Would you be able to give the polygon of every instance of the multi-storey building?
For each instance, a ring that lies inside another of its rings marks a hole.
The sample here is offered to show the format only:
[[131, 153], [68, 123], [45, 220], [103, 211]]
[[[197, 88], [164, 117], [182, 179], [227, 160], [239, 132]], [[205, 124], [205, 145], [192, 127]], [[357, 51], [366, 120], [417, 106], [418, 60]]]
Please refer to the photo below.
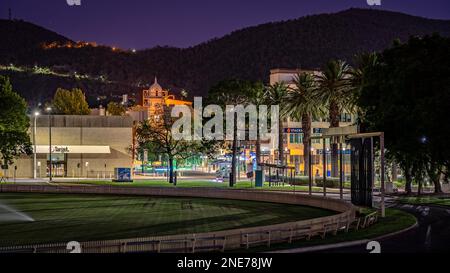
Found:
[[[304, 160], [302, 122], [291, 118], [286, 118], [283, 123], [284, 130], [283, 134], [284, 152], [287, 164], [296, 168], [299, 173], [304, 173]], [[292, 87], [294, 78], [298, 73], [307, 72], [317, 75], [321, 73], [320, 71], [311, 70], [289, 69], [272, 69], [270, 76], [270, 84], [273, 84], [277, 82], [283, 82]], [[323, 142], [319, 139], [312, 139], [312, 152], [313, 174], [322, 174], [323, 168], [321, 156], [324, 152], [329, 156], [330, 152], [329, 149], [330, 147], [328, 141], [326, 144], [327, 149], [323, 151]], [[311, 128], [311, 136], [321, 136], [323, 129], [330, 126], [328, 119], [324, 118], [322, 119], [313, 120]], [[262, 145], [262, 150], [267, 156], [265, 160], [273, 161], [276, 157], [277, 146], [276, 148], [272, 140], [271, 143]], [[341, 114], [340, 121], [340, 126], [348, 126], [354, 124], [356, 118], [352, 115], [345, 112]], [[331, 168], [329, 165], [328, 170]]]

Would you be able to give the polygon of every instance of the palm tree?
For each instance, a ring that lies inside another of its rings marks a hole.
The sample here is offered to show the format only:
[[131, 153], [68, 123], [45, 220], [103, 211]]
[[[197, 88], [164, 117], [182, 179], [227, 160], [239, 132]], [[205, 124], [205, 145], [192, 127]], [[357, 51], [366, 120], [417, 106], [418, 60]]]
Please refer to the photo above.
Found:
[[[340, 123], [340, 116], [342, 112], [349, 104], [352, 97], [352, 89], [350, 85], [350, 67], [345, 61], [339, 60], [331, 60], [324, 66], [320, 75], [316, 76], [318, 87], [315, 97], [327, 107], [329, 112], [330, 128], [339, 127]], [[338, 144], [331, 141], [331, 174], [334, 178], [338, 176]]]
[[[260, 82], [256, 82], [254, 85], [252, 95], [250, 99], [250, 102], [255, 105], [258, 109], [260, 105], [264, 105], [266, 101], [264, 85]], [[260, 120], [258, 118], [257, 132], [257, 136], [255, 148], [256, 150], [256, 160], [257, 166], [259, 166], [261, 162], [261, 138], [260, 134], [259, 125]]]
[[286, 113], [287, 112], [283, 111], [284, 107], [285, 99], [288, 92], [288, 87], [286, 83], [282, 82], [278, 82], [274, 84], [267, 87], [265, 94], [267, 103], [271, 105], [279, 105], [280, 109], [278, 135], [278, 160], [280, 165], [284, 164], [283, 141], [283, 119]]
[[370, 69], [374, 67], [379, 63], [378, 55], [375, 51], [370, 53], [364, 53], [356, 55], [354, 59], [355, 66], [350, 70], [349, 74], [351, 75], [350, 80], [350, 84], [353, 91], [352, 94], [349, 107], [355, 111], [359, 119], [363, 119], [364, 114], [358, 106], [357, 108], [357, 103], [362, 89], [365, 84], [365, 78]]
[[294, 87], [290, 88], [286, 97], [285, 110], [288, 115], [298, 120], [301, 120], [303, 136], [304, 164], [305, 175], [309, 176], [309, 168], [310, 170], [309, 162], [311, 130], [312, 119], [318, 117], [323, 112], [319, 103], [318, 104], [313, 95], [316, 88], [316, 83], [313, 74], [309, 73], [298, 73], [294, 78]]

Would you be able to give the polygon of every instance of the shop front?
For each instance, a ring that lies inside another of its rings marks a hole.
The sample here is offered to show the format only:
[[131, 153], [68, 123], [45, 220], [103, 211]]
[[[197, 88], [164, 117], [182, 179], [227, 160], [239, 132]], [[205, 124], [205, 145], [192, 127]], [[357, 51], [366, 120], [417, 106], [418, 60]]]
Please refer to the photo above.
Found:
[[[89, 176], [89, 167], [95, 165], [102, 165], [104, 156], [105, 155], [111, 154], [111, 150], [109, 146], [77, 145], [55, 145], [51, 146], [51, 155], [50, 152], [50, 146], [46, 145], [36, 145], [36, 152], [37, 156], [40, 160], [36, 163], [36, 173], [41, 177], [49, 177], [51, 171], [53, 177], [76, 177]], [[44, 165], [42, 161], [46, 161]], [[45, 158], [47, 160], [41, 160]]]
[[22, 156], [11, 165], [7, 174], [11, 179], [14, 175], [18, 178], [44, 178], [49, 177], [51, 171], [52, 177], [59, 178], [65, 177], [72, 178], [91, 178], [96, 179], [113, 178], [115, 168], [132, 168], [133, 158], [129, 148], [133, 146], [133, 121], [131, 117], [125, 116], [84, 116], [56, 115], [51, 117], [45, 116], [32, 117], [31, 125], [36, 124], [36, 128], [30, 127], [30, 138], [35, 142], [31, 145], [35, 153], [29, 156]]

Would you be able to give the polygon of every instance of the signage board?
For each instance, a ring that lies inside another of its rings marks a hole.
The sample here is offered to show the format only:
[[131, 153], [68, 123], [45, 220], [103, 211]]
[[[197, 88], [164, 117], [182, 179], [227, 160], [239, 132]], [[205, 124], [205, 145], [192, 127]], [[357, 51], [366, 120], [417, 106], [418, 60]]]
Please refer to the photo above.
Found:
[[303, 133], [303, 132], [302, 128], [284, 128], [284, 133], [297, 134]]
[[[52, 153], [59, 154], [110, 154], [111, 152], [110, 146], [106, 146], [84, 145], [52, 145], [51, 150], [52, 148]], [[38, 154], [48, 154], [49, 152], [49, 146], [47, 145], [36, 145], [36, 151], [34, 151]]]
[[115, 168], [115, 178], [114, 182], [133, 182], [133, 180], [131, 178], [131, 168]]

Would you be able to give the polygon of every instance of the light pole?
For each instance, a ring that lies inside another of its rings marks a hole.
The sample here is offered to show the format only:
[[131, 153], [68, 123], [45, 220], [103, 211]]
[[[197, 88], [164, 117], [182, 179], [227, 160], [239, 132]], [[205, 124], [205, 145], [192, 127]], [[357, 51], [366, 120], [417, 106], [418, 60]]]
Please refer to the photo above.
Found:
[[52, 130], [51, 115], [52, 109], [51, 107], [47, 107], [46, 110], [48, 114], [49, 128], [49, 165], [49, 181], [52, 182], [52, 163], [53, 165], [52, 158], [52, 143], [51, 145], [52, 137]]
[[37, 169], [36, 165], [37, 161], [37, 151], [36, 136], [37, 128], [36, 130], [37, 124], [37, 118], [40, 114], [39, 112], [35, 112], [34, 115], [34, 119], [33, 136], [34, 149], [33, 166], [33, 179], [37, 179]]

